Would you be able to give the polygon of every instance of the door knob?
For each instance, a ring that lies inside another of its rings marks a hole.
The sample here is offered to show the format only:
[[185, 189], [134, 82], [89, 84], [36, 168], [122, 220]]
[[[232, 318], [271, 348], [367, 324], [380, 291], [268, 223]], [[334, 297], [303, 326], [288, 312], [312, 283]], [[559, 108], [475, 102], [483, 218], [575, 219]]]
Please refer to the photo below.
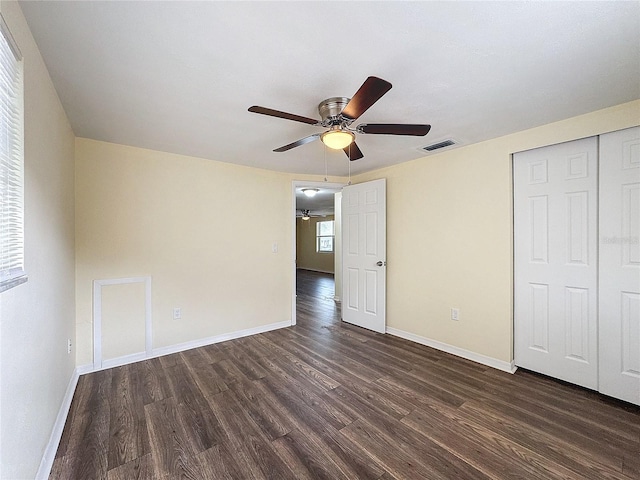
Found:
[[375, 264], [378, 266], [386, 266], [386, 262], [380, 261], [379, 261]]

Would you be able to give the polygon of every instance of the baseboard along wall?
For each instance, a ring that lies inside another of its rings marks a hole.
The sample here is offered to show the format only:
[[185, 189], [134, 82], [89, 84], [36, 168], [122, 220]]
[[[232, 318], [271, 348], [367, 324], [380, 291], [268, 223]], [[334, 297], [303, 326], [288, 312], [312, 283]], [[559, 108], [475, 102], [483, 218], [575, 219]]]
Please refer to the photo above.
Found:
[[50, 436], [49, 441], [46, 447], [36, 476], [36, 480], [44, 480], [48, 479], [55, 457], [55, 456], [63, 431], [80, 374], [77, 367], [71, 376]]
[[391, 327], [386, 327], [386, 333], [448, 353], [503, 371], [514, 374], [517, 369], [513, 361], [509, 362], [502, 361], [497, 359], [470, 351], [441, 342]]

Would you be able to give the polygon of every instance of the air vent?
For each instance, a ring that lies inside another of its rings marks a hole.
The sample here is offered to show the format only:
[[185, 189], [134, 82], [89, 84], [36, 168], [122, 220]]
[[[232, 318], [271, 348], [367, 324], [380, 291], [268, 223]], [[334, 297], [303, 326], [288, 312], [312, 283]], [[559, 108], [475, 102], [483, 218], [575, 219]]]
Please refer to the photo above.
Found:
[[447, 147], [453, 145], [457, 144], [456, 143], [453, 139], [448, 139], [443, 141], [423, 147], [422, 146], [422, 150], [429, 151], [429, 152]]

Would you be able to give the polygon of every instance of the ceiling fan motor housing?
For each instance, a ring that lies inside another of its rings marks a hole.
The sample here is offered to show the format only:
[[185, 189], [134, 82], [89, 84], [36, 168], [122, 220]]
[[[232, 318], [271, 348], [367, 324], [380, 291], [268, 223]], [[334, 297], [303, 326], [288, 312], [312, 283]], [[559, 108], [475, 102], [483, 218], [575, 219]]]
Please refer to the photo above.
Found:
[[342, 124], [345, 120], [340, 114], [349, 102], [351, 100], [346, 97], [331, 97], [321, 102], [318, 106], [318, 110], [322, 120], [322, 124], [328, 126]]

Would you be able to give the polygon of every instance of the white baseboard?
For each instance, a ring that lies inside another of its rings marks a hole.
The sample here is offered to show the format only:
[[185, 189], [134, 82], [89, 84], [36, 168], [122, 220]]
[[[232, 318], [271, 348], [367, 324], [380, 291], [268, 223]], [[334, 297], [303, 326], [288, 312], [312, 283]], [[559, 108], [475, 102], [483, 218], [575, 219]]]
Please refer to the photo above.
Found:
[[179, 352], [195, 348], [248, 336], [267, 332], [273, 330], [289, 327], [291, 326], [291, 321], [285, 321], [233, 332], [220, 335], [164, 347], [153, 349], [151, 355], [147, 358], [152, 358]]
[[87, 364], [76, 367], [76, 371], [77, 371], [79, 376], [95, 371], [93, 364]]
[[64, 427], [70, 408], [79, 377], [80, 373], [77, 367], [73, 373], [69, 382], [54, 424], [49, 441], [46, 447], [36, 476], [36, 480], [44, 480], [48, 479], [50, 472], [52, 468], [58, 446], [61, 439]]
[[106, 369], [125, 365], [145, 360], [213, 344], [270, 331], [291, 326], [291, 321], [284, 321], [266, 325], [237, 331], [182, 343], [153, 349], [148, 355], [144, 352], [137, 353], [112, 359], [104, 360], [101, 368], [94, 368], [93, 364], [80, 365], [77, 369], [80, 375]]
[[272, 323], [258, 327], [249, 328], [214, 336], [177, 344], [153, 349], [148, 356], [145, 352], [135, 353], [116, 358], [111, 358], [102, 362], [102, 368], [96, 368], [91, 364], [81, 365], [76, 369], [80, 375], [82, 375], [125, 365], [171, 354], [182, 352], [196, 348], [249, 336], [291, 326], [291, 321], [287, 320], [283, 322]]
[[386, 327], [386, 333], [402, 338], [446, 352], [496, 369], [510, 373], [514, 373], [518, 369], [513, 362], [506, 362], [454, 346], [391, 327]]
[[120, 357], [113, 359], [107, 359], [102, 362], [102, 369], [106, 369], [124, 365], [137, 362], [142, 361], [148, 358], [145, 352], [138, 352], [140, 353], [131, 354]]

